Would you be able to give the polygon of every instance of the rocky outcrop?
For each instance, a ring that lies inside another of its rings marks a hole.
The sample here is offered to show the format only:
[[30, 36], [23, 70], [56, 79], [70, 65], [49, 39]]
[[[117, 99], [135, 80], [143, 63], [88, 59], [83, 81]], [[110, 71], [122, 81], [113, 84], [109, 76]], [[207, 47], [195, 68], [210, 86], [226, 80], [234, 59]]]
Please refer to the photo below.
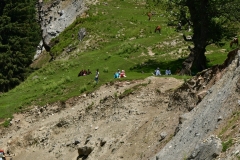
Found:
[[232, 62], [235, 58], [236, 54], [237, 56], [238, 49], [237, 49], [230, 52], [229, 51], [228, 57], [222, 65], [217, 65], [211, 68], [204, 70], [189, 80], [187, 81], [173, 93], [174, 94], [170, 96], [170, 102], [168, 106], [168, 110], [172, 110], [176, 109], [184, 111], [191, 111], [198, 104], [199, 104], [206, 95], [212, 92], [213, 91], [209, 90], [217, 81], [221, 79], [221, 77], [225, 74], [226, 70], [226, 66], [227, 68]]
[[191, 155], [187, 158], [185, 159], [190, 160], [211, 160], [215, 158], [220, 155], [220, 154], [222, 150], [222, 144], [221, 140], [217, 137], [213, 135], [210, 136], [210, 137], [203, 141], [195, 147], [195, 148]]
[[79, 0], [56, 0], [48, 2], [44, 2], [41, 0], [37, 1], [37, 10], [39, 23], [41, 27], [42, 33], [42, 40], [37, 48], [37, 52], [33, 59], [35, 59], [41, 54], [43, 47], [48, 51], [49, 51], [52, 46], [52, 44], [50, 44], [51, 39], [57, 36], [67, 27], [74, 22], [75, 19], [86, 11], [89, 8], [85, 5], [87, 1]]
[[81, 28], [78, 33], [78, 38], [81, 42], [82, 41], [84, 37], [85, 37], [87, 33], [85, 28]]
[[[218, 68], [222, 70], [221, 75], [222, 78], [214, 82], [215, 84], [208, 88], [206, 96], [188, 113], [181, 119], [181, 125], [178, 129], [178, 131], [171, 141], [168, 142], [163, 149], [152, 158], [152, 160], [159, 159], [167, 159], [176, 160], [183, 159], [188, 157], [191, 159], [193, 153], [197, 146], [205, 139], [217, 129], [221, 122], [228, 118], [235, 110], [239, 108], [239, 104], [238, 103], [240, 95], [237, 84], [238, 84], [240, 77], [240, 50], [234, 50], [228, 54], [228, 58], [222, 66], [221, 64]], [[206, 150], [209, 145], [205, 145], [201, 150]], [[187, 108], [186, 102], [185, 105], [180, 106], [180, 108]], [[193, 101], [197, 103], [197, 100], [192, 98], [190, 105]], [[201, 154], [203, 152], [198, 150], [198, 154]], [[217, 77], [218, 73], [214, 76]], [[188, 84], [184, 84], [185, 86]], [[175, 109], [178, 107], [174, 107]], [[228, 66], [225, 68], [223, 67]]]

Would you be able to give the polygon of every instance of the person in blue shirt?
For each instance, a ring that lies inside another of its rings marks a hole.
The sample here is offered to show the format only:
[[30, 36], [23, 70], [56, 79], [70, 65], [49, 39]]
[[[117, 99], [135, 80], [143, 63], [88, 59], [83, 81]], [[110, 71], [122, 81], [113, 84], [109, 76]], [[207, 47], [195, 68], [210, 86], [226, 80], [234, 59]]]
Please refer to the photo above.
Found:
[[119, 78], [120, 75], [118, 70], [116, 73], [115, 71], [114, 78]]

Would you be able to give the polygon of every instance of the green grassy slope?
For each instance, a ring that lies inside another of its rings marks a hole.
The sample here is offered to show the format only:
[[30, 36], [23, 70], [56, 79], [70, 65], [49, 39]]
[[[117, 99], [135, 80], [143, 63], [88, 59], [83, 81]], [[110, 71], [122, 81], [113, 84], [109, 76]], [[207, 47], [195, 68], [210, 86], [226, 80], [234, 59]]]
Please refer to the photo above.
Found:
[[[173, 27], [167, 26], [167, 14], [161, 6], [155, 6], [154, 10], [158, 13], [153, 16], [150, 22], [145, 14], [149, 11], [144, 3], [137, 2], [132, 0], [126, 1], [118, 0], [108, 1], [108, 5], [101, 3], [91, 7], [86, 18], [79, 18], [61, 34], [57, 38], [60, 42], [52, 48], [51, 52], [58, 58], [48, 64], [46, 57], [38, 62], [43, 66], [30, 75], [25, 82], [8, 92], [0, 95], [0, 120], [9, 117], [15, 112], [18, 112], [26, 108], [26, 106], [41, 105], [58, 101], [64, 101], [71, 97], [77, 96], [84, 92], [91, 92], [96, 89], [101, 85], [114, 80], [113, 75], [117, 69], [125, 69], [127, 77], [123, 80], [141, 79], [153, 75], [151, 74], [158, 66], [164, 74], [164, 70], [170, 67], [173, 73], [180, 67], [182, 62], [188, 53], [187, 46], [192, 44], [184, 42], [180, 32], [175, 32]], [[215, 46], [211, 46], [206, 49], [210, 52], [207, 55], [209, 62], [209, 67], [213, 65], [222, 63], [226, 57], [226, 53], [229, 49], [227, 45], [220, 48]], [[76, 37], [78, 30], [83, 27], [87, 29], [88, 34], [81, 43]], [[90, 69], [93, 74], [81, 77], [76, 77], [81, 69]], [[100, 69], [100, 82], [96, 85], [94, 81], [94, 75], [96, 69]], [[157, 25], [162, 25], [162, 30], [161, 34], [153, 32]], [[67, 48], [76, 48], [69, 53], [65, 52]], [[178, 78], [185, 78], [180, 76], [174, 76]], [[155, 54], [149, 54], [149, 50], [152, 52]], [[223, 51], [224, 48], [228, 50]]]

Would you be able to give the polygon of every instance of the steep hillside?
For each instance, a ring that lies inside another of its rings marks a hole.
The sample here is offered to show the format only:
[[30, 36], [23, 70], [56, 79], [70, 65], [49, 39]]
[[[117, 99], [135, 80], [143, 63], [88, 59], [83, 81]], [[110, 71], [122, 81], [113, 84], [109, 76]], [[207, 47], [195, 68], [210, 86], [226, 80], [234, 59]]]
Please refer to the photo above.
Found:
[[[166, 111], [169, 100], [169, 96], [183, 81], [167, 77], [150, 77], [146, 79], [128, 82], [118, 82], [114, 84], [107, 84], [101, 87], [96, 91], [88, 95], [83, 95], [69, 99], [66, 103], [41, 106], [34, 106], [34, 109], [24, 113], [15, 115], [10, 127], [1, 132], [2, 137], [0, 142], [10, 153], [15, 155], [13, 159], [22, 160], [30, 160], [34, 159], [39, 160], [69, 159], [76, 160], [79, 148], [85, 146], [89, 147], [93, 150], [88, 159], [96, 160], [99, 159], [146, 159], [151, 156], [166, 143], [170, 140], [175, 129], [178, 123], [178, 117], [183, 112], [170, 111]], [[88, 154], [84, 152], [85, 156], [82, 159], [86, 158]]]
[[[58, 0], [56, 1], [44, 1], [47, 12], [42, 12], [46, 18], [46, 27], [51, 27], [54, 21], [50, 17], [60, 18], [65, 23], [60, 14], [66, 14], [63, 18], [74, 11], [69, 6], [74, 6], [75, 2], [79, 5], [83, 2], [93, 3], [94, 6], [58, 35], [54, 31], [54, 35], [56, 44], [52, 46], [51, 52], [45, 52], [33, 62], [33, 67], [38, 68], [25, 82], [8, 93], [0, 95], [1, 118], [12, 117], [5, 120], [6, 128], [1, 127], [0, 134], [0, 146], [15, 160], [53, 160], [57, 159], [70, 160], [142, 160], [151, 159], [155, 160], [216, 159], [239, 159], [239, 135], [240, 77], [240, 51], [236, 49], [228, 53], [230, 49], [227, 43], [222, 49], [210, 44], [206, 53], [210, 68], [198, 73], [192, 77], [172, 75], [152, 76], [153, 70], [160, 66], [162, 74], [170, 66], [174, 74], [177, 70], [192, 44], [182, 40], [182, 32], [176, 32], [174, 26], [167, 26], [167, 14], [160, 8], [155, 8], [157, 13], [150, 22], [147, 18], [146, 13], [149, 9], [143, 1], [82, 1]], [[100, 80], [97, 85], [94, 81], [94, 74], [78, 77], [79, 70], [89, 69], [94, 73], [95, 69], [100, 69]], [[113, 79], [113, 74], [118, 68], [126, 70], [127, 78]], [[87, 29], [87, 34], [81, 42], [78, 38], [78, 33], [81, 28]], [[155, 33], [154, 29], [159, 23], [163, 28], [162, 33]], [[54, 57], [49, 63], [51, 53]], [[182, 31], [191, 34], [187, 29]], [[69, 10], [69, 13], [61, 11]]]
[[[133, 1], [109, 1], [107, 4], [101, 1], [94, 5], [87, 11], [85, 16], [79, 17], [68, 27], [56, 37], [52, 41], [56, 42], [48, 53], [43, 50], [43, 54], [32, 63], [32, 67], [36, 70], [23, 83], [7, 93], [0, 95], [1, 112], [0, 113], [0, 121], [5, 123], [5, 127], [8, 123], [5, 118], [11, 118], [12, 113], [23, 111], [32, 105], [44, 105], [47, 103], [53, 103], [57, 101], [65, 101], [84, 92], [89, 94], [105, 83], [114, 82], [113, 74], [119, 69], [125, 70], [127, 76], [125, 80], [143, 79], [151, 75], [158, 66], [163, 74], [167, 68], [171, 68], [173, 74], [179, 67], [184, 58], [188, 53], [188, 45], [192, 44], [184, 42], [180, 33], [174, 31], [174, 26], [168, 26], [166, 22], [166, 13], [162, 10], [158, 9], [159, 15], [154, 16], [150, 22], [146, 15], [146, 3], [136, 3]], [[77, 77], [78, 73], [85, 69], [90, 69], [93, 73], [99, 68], [101, 77], [97, 86], [94, 80], [94, 75]], [[81, 28], [86, 28], [87, 34], [82, 41], [79, 40], [78, 33]], [[155, 33], [154, 30], [158, 23], [162, 24], [163, 29], [161, 33]], [[56, 11], [57, 6], [53, 5], [55, 7], [46, 12], [46, 16], [51, 15]], [[187, 79], [187, 77], [174, 75], [175, 78]], [[219, 55], [226, 57], [224, 49]], [[71, 1], [64, 1], [64, 3], [72, 4]], [[51, 5], [47, 3], [46, 8]], [[12, 102], [12, 97], [16, 98]], [[112, 18], [108, 18], [110, 14]]]
[[[185, 83], [183, 81], [168, 77], [149, 77], [144, 80], [129, 81], [103, 85], [99, 89], [92, 93], [74, 97], [65, 102], [42, 106], [33, 106], [33, 109], [22, 114], [17, 114], [11, 122], [11, 126], [1, 131], [1, 139], [0, 143], [15, 159], [22, 160], [29, 160], [34, 159], [38, 160], [47, 159], [51, 160], [56, 159], [74, 159], [107, 160], [124, 159], [128, 160], [137, 159], [165, 159], [169, 160], [198, 159], [212, 159], [216, 158], [225, 159], [237, 159], [238, 155], [239, 139], [238, 121], [239, 117], [239, 100], [240, 50], [235, 50], [229, 54], [228, 58], [223, 65], [220, 65], [202, 72]], [[199, 99], [200, 93], [204, 88], [208, 88], [205, 94], [201, 94], [201, 99]], [[224, 142], [229, 141], [229, 137], [232, 141], [231, 144], [226, 146]], [[223, 149], [224, 148], [229, 152], [221, 152]], [[213, 79], [215, 83], [208, 83], [212, 81]], [[192, 96], [183, 96], [189, 94]]]

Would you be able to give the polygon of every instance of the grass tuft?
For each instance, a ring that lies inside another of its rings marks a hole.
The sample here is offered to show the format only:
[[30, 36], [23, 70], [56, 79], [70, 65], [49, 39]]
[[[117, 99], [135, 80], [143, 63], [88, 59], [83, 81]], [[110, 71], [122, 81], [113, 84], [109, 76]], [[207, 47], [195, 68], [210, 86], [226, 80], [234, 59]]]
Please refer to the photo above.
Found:
[[223, 142], [222, 143], [222, 147], [223, 145], [222, 151], [224, 152], [233, 145], [233, 143], [232, 139], [227, 140], [229, 141]]

